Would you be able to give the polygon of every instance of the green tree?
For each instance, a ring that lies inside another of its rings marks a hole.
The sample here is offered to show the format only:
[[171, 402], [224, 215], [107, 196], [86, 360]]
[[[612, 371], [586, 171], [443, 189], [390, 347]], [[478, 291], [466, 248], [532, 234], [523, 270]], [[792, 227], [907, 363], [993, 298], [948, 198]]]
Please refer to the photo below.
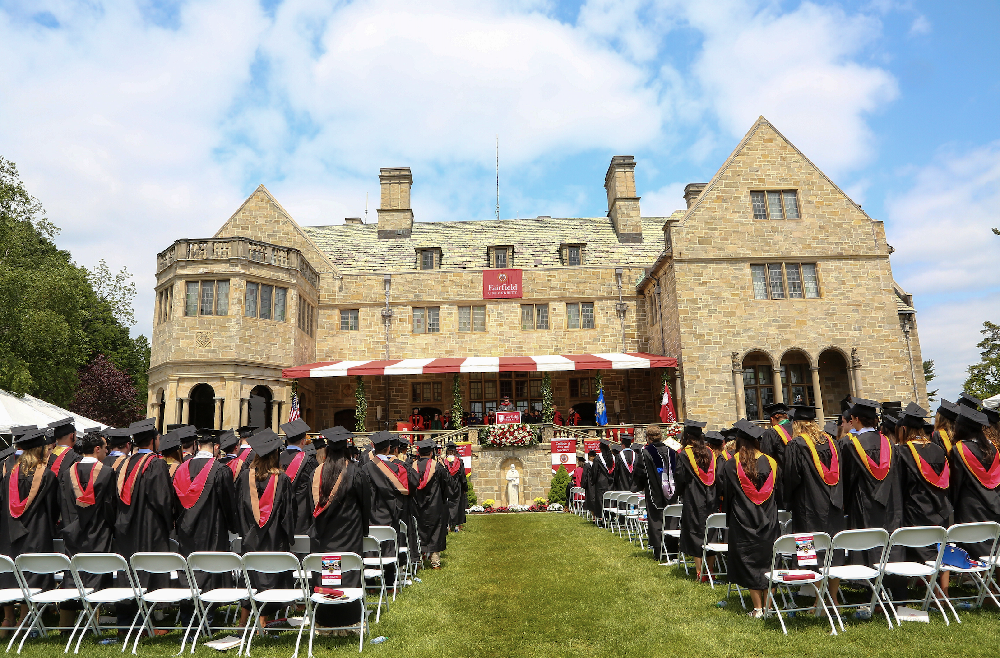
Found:
[[[936, 377], [934, 360], [924, 360], [922, 363], [925, 382], [928, 384]], [[928, 391], [927, 395], [929, 402], [933, 402], [936, 399], [939, 389], [935, 389], [932, 391]]]
[[981, 351], [981, 362], [968, 367], [968, 377], [964, 385], [964, 390], [968, 393], [981, 399], [985, 399], [1000, 394], [1000, 325], [986, 321], [981, 332], [984, 336], [983, 340], [976, 345]]
[[41, 203], [29, 194], [20, 179], [15, 164], [0, 156], [0, 387], [19, 395], [27, 393], [64, 407], [70, 404], [77, 388], [78, 372], [101, 354], [133, 379], [137, 399], [144, 407], [150, 344], [145, 337], [130, 338], [128, 329], [119, 318], [129, 321], [135, 316], [130, 309], [135, 286], [129, 287], [127, 270], [112, 276], [104, 264], [91, 272], [74, 264], [68, 251], [58, 249], [54, 241], [59, 229], [46, 217]]
[[549, 504], [558, 503], [565, 506], [567, 497], [567, 487], [570, 482], [570, 476], [565, 467], [561, 465], [553, 476], [550, 485], [548, 497]]

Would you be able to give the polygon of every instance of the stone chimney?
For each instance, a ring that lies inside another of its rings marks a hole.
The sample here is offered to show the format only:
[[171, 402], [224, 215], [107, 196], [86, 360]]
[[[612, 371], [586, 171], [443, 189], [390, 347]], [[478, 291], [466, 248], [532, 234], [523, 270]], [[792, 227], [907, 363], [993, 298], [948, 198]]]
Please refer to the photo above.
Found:
[[707, 183], [692, 183], [685, 186], [684, 193], [684, 198], [687, 204], [687, 208], [691, 208], [707, 185]]
[[345, 224], [350, 225], [363, 225], [363, 220], [359, 217], [350, 217], [345, 219]]
[[381, 198], [378, 212], [378, 239], [410, 238], [413, 224], [413, 213], [410, 207], [410, 192], [412, 184], [412, 176], [409, 167], [381, 168], [380, 173]]
[[635, 163], [633, 156], [614, 156], [607, 172], [605, 183], [608, 200], [608, 215], [611, 219], [620, 243], [639, 243], [643, 242], [640, 214], [640, 199], [636, 194], [634, 171]]

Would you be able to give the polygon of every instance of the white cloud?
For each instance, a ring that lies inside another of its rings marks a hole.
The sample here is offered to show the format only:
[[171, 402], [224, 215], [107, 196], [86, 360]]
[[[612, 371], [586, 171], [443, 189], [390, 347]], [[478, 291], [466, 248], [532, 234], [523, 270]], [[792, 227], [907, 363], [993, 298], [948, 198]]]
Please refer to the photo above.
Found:
[[910, 28], [910, 35], [913, 36], [930, 34], [932, 26], [929, 20], [923, 15], [918, 15], [913, 21]]
[[662, 187], [656, 190], [647, 192], [641, 196], [640, 202], [643, 216], [650, 217], [666, 217], [676, 210], [686, 209], [686, 203], [683, 196], [686, 183], [675, 182]]

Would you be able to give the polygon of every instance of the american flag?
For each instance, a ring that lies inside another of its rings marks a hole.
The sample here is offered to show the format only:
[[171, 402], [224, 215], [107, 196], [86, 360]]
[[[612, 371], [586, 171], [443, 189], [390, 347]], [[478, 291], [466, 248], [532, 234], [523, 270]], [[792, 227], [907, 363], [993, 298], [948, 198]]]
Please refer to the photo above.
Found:
[[296, 393], [292, 393], [291, 406], [289, 415], [288, 422], [298, 419], [301, 417], [298, 397]]

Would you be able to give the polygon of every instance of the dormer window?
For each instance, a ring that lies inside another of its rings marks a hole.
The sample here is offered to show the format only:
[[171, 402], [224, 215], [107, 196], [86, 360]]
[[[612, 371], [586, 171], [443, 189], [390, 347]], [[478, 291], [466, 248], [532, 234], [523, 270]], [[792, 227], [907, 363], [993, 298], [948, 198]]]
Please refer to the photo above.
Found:
[[513, 267], [513, 246], [496, 246], [490, 248], [489, 255], [489, 267], [497, 269], [501, 269]]
[[567, 266], [579, 266], [584, 264], [585, 249], [585, 245], [577, 243], [563, 243], [561, 247], [560, 255], [562, 263]]
[[424, 248], [416, 250], [417, 258], [416, 268], [422, 270], [431, 270], [440, 268], [441, 262], [441, 250], [436, 248]]

